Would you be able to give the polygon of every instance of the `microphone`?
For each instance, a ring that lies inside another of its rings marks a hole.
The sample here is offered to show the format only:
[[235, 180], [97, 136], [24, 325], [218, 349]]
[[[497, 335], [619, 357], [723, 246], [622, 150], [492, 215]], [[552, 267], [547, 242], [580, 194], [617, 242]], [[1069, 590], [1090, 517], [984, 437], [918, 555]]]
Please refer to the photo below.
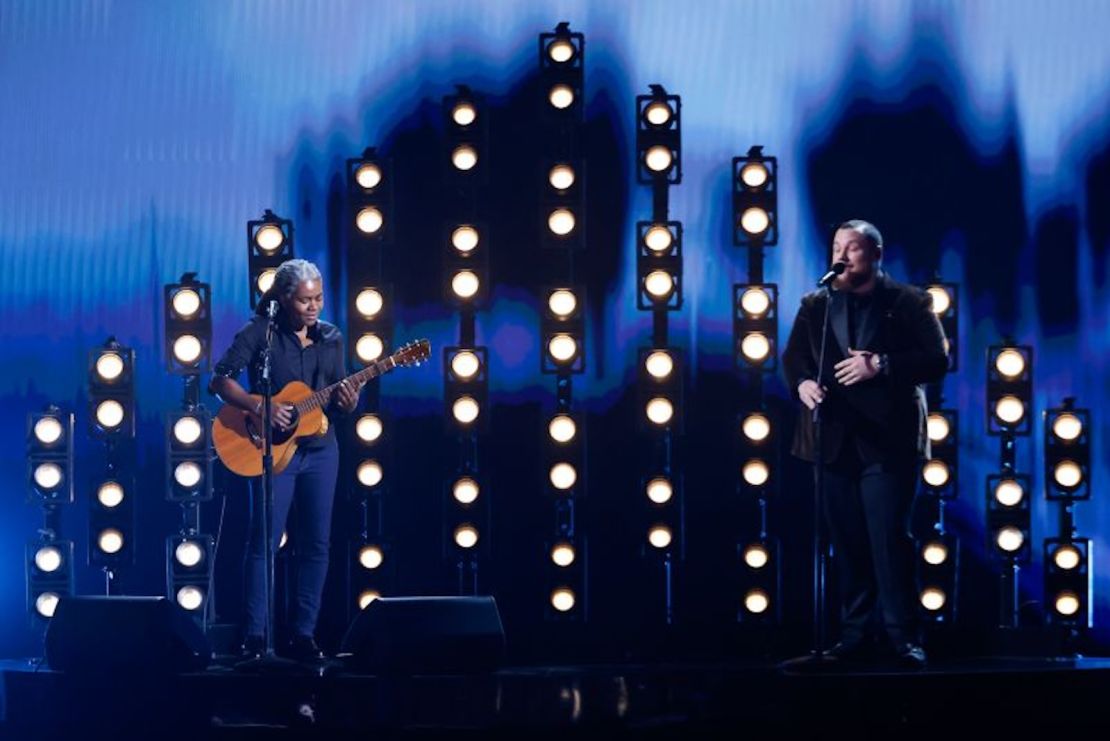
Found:
[[278, 311], [279, 305], [277, 299], [270, 299], [267, 309], [267, 315], [270, 319], [274, 319]]
[[831, 265], [830, 269], [824, 274], [816, 284], [818, 288], [822, 288], [826, 287], [839, 275], [843, 273], [846, 268], [846, 263], [842, 261], [837, 261]]

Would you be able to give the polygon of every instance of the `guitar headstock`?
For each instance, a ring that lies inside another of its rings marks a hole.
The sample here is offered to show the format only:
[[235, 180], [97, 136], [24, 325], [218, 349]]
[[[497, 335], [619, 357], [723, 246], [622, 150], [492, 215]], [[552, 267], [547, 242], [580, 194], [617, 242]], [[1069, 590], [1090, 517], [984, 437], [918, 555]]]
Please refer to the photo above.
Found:
[[411, 341], [400, 347], [392, 356], [394, 363], [398, 366], [418, 366], [430, 357], [430, 342], [426, 338], [421, 340]]

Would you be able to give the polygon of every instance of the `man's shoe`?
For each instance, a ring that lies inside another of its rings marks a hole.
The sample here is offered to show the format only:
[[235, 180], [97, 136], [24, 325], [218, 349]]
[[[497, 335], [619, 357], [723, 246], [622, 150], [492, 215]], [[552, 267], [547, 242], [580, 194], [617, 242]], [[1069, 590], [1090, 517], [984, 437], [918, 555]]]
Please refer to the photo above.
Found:
[[300, 662], [321, 662], [325, 660], [325, 655], [316, 643], [312, 636], [308, 636], [299, 635], [293, 637], [288, 648], [288, 657]]
[[244, 661], [261, 658], [265, 650], [266, 645], [264, 636], [258, 635], [247, 635], [240, 647], [239, 652], [239, 659]]
[[909, 669], [921, 669], [925, 667], [927, 662], [927, 657], [925, 651], [920, 645], [913, 643], [904, 643], [896, 648], [896, 655], [898, 663], [902, 666]]
[[823, 652], [823, 658], [849, 663], [861, 661], [871, 658], [871, 652], [869, 647], [865, 642], [859, 641], [854, 642], [850, 641], [841, 641]]

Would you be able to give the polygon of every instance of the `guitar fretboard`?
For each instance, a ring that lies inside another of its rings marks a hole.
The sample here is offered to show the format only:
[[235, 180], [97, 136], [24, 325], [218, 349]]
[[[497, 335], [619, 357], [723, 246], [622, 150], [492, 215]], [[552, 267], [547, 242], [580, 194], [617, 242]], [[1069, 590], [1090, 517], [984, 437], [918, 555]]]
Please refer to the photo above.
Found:
[[310, 396], [295, 404], [295, 408], [300, 415], [316, 408], [321, 407], [329, 403], [333, 392], [343, 381], [350, 381], [357, 385], [390, 371], [398, 365], [393, 355], [374, 362], [365, 368], [338, 382], [315, 392]]

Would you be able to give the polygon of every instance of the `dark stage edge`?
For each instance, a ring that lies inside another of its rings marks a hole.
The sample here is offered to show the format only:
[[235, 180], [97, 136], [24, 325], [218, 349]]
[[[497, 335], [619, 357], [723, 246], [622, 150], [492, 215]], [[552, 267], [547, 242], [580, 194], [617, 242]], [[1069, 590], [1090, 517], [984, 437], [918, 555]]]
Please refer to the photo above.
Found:
[[0, 731], [6, 739], [194, 738], [413, 738], [464, 737], [490, 739], [739, 737], [754, 732], [775, 734], [774, 738], [837, 738], [843, 732], [868, 730], [900, 733], [896, 738], [962, 738], [964, 730], [983, 729], [1022, 739], [1037, 729], [1110, 727], [1110, 659], [994, 659], [937, 662], [921, 672], [901, 672], [881, 669], [829, 670], [816, 674], [786, 672], [771, 664], [730, 665], [688, 664], [516, 667], [478, 676], [375, 677], [338, 671], [324, 675], [250, 676], [223, 669], [164, 677], [79, 677], [35, 668], [33, 661], [2, 662], [4, 716]]

